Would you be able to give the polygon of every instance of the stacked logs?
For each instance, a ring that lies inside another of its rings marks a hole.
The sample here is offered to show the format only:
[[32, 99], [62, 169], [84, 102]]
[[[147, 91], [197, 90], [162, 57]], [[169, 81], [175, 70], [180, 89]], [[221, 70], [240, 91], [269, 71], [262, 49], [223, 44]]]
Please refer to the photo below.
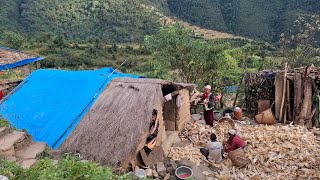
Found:
[[245, 83], [246, 103], [248, 112], [252, 117], [258, 113], [258, 104], [259, 100], [269, 100], [271, 104], [275, 105], [273, 110], [275, 117], [278, 121], [286, 124], [291, 123], [298, 125], [304, 125], [310, 128], [314, 126], [319, 127], [320, 85], [320, 68], [318, 67], [310, 66], [301, 68], [291, 69], [286, 63], [284, 70], [276, 72], [268, 71], [263, 71], [256, 73], [250, 73], [245, 76]]
[[254, 73], [250, 73], [246, 74], [245, 79], [245, 84], [246, 104], [247, 110], [249, 115], [253, 116], [257, 114], [258, 112], [258, 101], [261, 100], [265, 99], [269, 100], [273, 102], [275, 97], [274, 78], [273, 72], [269, 71], [261, 71], [263, 72]]

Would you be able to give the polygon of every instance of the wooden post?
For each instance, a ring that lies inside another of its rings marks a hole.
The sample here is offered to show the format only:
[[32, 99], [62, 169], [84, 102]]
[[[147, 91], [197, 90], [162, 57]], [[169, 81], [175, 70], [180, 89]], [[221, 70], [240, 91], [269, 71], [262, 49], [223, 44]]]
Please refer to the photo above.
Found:
[[301, 104], [302, 96], [302, 81], [301, 74], [299, 73], [295, 73], [294, 80], [294, 124], [298, 124], [299, 117]]
[[301, 106], [301, 111], [299, 117], [299, 123], [301, 125], [309, 125], [309, 121], [305, 123], [304, 121], [305, 121], [302, 117], [305, 117], [311, 114], [312, 98], [312, 87], [311, 78], [309, 77], [305, 77], [304, 80], [304, 89], [303, 93], [304, 97], [303, 102]]
[[281, 99], [280, 113], [279, 120], [281, 123], [283, 115], [284, 111], [283, 111], [285, 99], [286, 95], [285, 97], [286, 88], [286, 84], [287, 80], [286, 82], [287, 77], [286, 79], [287, 75], [287, 68], [288, 64], [286, 62], [285, 65], [284, 75], [283, 80], [284, 78], [283, 82], [283, 86], [282, 90], [283, 88], [282, 95], [282, 101]]
[[283, 78], [282, 73], [276, 73], [274, 85], [275, 85], [275, 117], [278, 121], [279, 120], [280, 114], [280, 109], [282, 97], [283, 85]]
[[[288, 79], [287, 81], [287, 93], [286, 91], [287, 97], [286, 96], [287, 100], [287, 104], [286, 102], [287, 106], [287, 111], [288, 115], [287, 113], [288, 120], [292, 121], [291, 107], [290, 102], [290, 84]], [[286, 122], [283, 123], [286, 124]]]

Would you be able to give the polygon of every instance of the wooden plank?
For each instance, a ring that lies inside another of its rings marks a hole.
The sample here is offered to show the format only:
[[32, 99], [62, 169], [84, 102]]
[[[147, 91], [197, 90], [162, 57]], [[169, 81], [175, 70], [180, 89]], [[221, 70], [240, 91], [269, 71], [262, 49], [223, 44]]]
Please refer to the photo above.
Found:
[[276, 73], [274, 85], [275, 85], [275, 116], [277, 120], [279, 119], [280, 115], [280, 109], [282, 97], [283, 81], [284, 78], [283, 77], [282, 73]]
[[280, 111], [279, 121], [281, 122], [282, 120], [282, 116], [284, 111], [283, 111], [285, 99], [286, 85], [286, 81], [287, 71], [288, 65], [289, 64], [285, 63], [285, 67], [284, 74], [283, 79], [284, 77], [283, 83], [282, 94], [282, 98], [281, 102]]
[[296, 73], [295, 75], [294, 86], [294, 124], [297, 124], [298, 122], [298, 117], [300, 113], [301, 102], [302, 98], [302, 80], [301, 75], [300, 73]]
[[[288, 79], [286, 85], [287, 85], [286, 89], [287, 87], [286, 96], [286, 103], [287, 109], [286, 107], [287, 116], [288, 120], [292, 121], [291, 107], [290, 102], [290, 84]], [[286, 124], [286, 122], [283, 123]]]
[[[305, 77], [304, 80], [304, 89], [303, 93], [304, 97], [301, 107], [301, 111], [299, 116], [301, 117], [305, 117], [311, 114], [312, 100], [312, 87], [311, 78], [307, 77]], [[299, 118], [299, 120], [298, 124], [301, 125], [306, 125], [308, 126], [310, 122], [309, 121], [305, 122], [306, 121], [302, 118]]]

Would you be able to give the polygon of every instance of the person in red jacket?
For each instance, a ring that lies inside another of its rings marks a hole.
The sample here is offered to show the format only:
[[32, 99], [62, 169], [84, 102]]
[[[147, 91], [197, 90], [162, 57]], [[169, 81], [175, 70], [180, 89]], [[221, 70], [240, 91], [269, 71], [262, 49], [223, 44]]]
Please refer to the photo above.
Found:
[[228, 153], [231, 151], [235, 150], [239, 148], [244, 148], [246, 145], [245, 141], [238, 135], [236, 134], [236, 130], [232, 129], [230, 129], [229, 132], [229, 138], [227, 142], [227, 147], [225, 151]]
[[0, 100], [2, 100], [4, 96], [4, 95], [1, 89], [0, 92]]

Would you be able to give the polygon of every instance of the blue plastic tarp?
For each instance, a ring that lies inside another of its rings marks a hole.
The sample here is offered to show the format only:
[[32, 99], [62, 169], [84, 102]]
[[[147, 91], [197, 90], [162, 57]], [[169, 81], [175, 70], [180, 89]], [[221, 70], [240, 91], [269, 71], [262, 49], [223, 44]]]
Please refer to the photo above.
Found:
[[0, 65], [0, 71], [1, 71], [5, 70], [10, 69], [21, 66], [35, 62], [45, 59], [43, 57], [39, 56], [37, 57], [25, 59], [14, 63], [2, 65]]
[[[25, 59], [22, 59], [16, 62], [2, 65], [0, 65], [0, 71], [1, 71], [5, 70], [10, 69], [21, 66], [35, 62], [39, 61], [44, 59], [44, 57], [38, 56], [36, 57], [29, 58]], [[0, 49], [6, 50], [7, 51], [19, 53], [24, 53], [18, 50], [11, 49], [6, 47], [0, 46]]]
[[227, 86], [225, 87], [225, 91], [228, 93], [233, 93], [237, 91], [238, 87], [239, 86], [234, 85], [232, 86]]
[[102, 92], [112, 79], [122, 77], [139, 78], [138, 76], [126, 74], [115, 73], [108, 77], [113, 71], [112, 67], [91, 71], [76, 71], [54, 70], [38, 70], [34, 72], [13, 90], [14, 94], [7, 96], [0, 106], [0, 112], [3, 117], [9, 120], [11, 124], [19, 129], [26, 129], [33, 137], [35, 141], [46, 142], [52, 148], [58, 148], [61, 144], [68, 136], [76, 126]]

